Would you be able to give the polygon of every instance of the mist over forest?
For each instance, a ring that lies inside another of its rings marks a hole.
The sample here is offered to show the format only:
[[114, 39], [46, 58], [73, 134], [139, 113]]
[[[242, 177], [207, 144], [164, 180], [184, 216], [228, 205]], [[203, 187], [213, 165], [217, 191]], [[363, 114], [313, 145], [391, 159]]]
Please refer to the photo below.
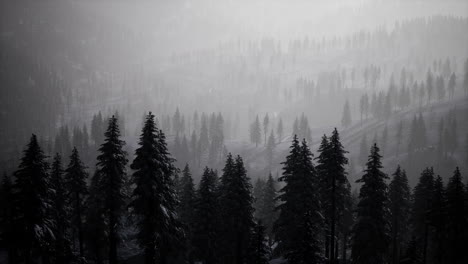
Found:
[[0, 263], [110, 263], [213, 264], [418, 263], [467, 263], [468, 231], [468, 0], [402, 0], [250, 0], [0, 0], [0, 220]]

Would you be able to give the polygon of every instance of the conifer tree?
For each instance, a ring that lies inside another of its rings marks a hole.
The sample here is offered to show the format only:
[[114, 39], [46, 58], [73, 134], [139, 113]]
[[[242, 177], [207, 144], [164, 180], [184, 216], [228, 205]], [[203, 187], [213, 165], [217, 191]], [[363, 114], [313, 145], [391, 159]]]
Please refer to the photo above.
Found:
[[438, 263], [442, 263], [442, 261], [445, 257], [445, 253], [444, 251], [446, 240], [446, 198], [445, 191], [442, 179], [440, 176], [437, 176], [434, 182], [434, 187], [432, 201], [430, 211], [429, 222], [434, 231], [435, 239], [432, 240], [432, 247], [433, 257]]
[[222, 263], [231, 263], [242, 264], [246, 259], [248, 251], [250, 232], [253, 225], [253, 198], [251, 193], [252, 189], [249, 178], [246, 173], [242, 158], [238, 155], [234, 161], [232, 154], [228, 154], [225, 167], [224, 167], [219, 190], [219, 196], [221, 208], [221, 214], [223, 222], [221, 232], [225, 245], [223, 249], [222, 258]]
[[261, 221], [257, 222], [259, 223], [255, 223], [252, 229], [251, 236], [249, 240], [249, 255], [246, 262], [248, 264], [268, 264], [269, 262], [271, 252], [265, 235], [265, 227], [263, 226]]
[[430, 208], [432, 201], [434, 189], [434, 175], [433, 168], [426, 168], [422, 173], [419, 179], [418, 183], [414, 189], [413, 200], [413, 206], [411, 216], [411, 220], [413, 231], [413, 236], [415, 237], [416, 241], [419, 251], [423, 254], [422, 258], [425, 262], [428, 244], [429, 228], [428, 224], [429, 220], [429, 214]]
[[466, 209], [466, 200], [465, 187], [463, 183], [459, 168], [457, 167], [454, 172], [453, 176], [449, 180], [446, 191], [447, 199], [447, 229], [448, 246], [447, 250], [448, 262], [457, 264], [465, 263], [468, 259], [466, 252], [465, 246], [468, 241], [468, 235], [466, 230], [467, 222], [465, 211]]
[[403, 120], [401, 120], [398, 126], [396, 136], [397, 149], [396, 154], [398, 158], [399, 155], [399, 151], [402, 140], [403, 134]]
[[14, 264], [18, 262], [17, 250], [19, 241], [17, 240], [18, 234], [15, 234], [15, 208], [14, 201], [13, 184], [9, 176], [5, 174], [3, 177], [0, 189], [0, 199], [1, 203], [0, 208], [0, 224], [2, 227], [2, 233], [0, 238], [5, 244], [5, 248], [7, 252], [8, 262], [10, 264]]
[[319, 150], [319, 155], [317, 158], [317, 169], [321, 184], [321, 199], [325, 218], [330, 227], [330, 232], [329, 236], [330, 240], [330, 253], [329, 257], [330, 263], [334, 263], [336, 258], [335, 249], [336, 226], [338, 213], [344, 212], [348, 183], [344, 166], [348, 164], [348, 160], [345, 156], [346, 152], [340, 141], [339, 133], [335, 127], [329, 140], [324, 135]]
[[277, 132], [278, 142], [280, 143], [282, 142], [283, 132], [284, 127], [283, 129], [283, 123], [282, 118], [280, 118], [278, 124], [276, 134]]
[[256, 147], [261, 143], [261, 131], [260, 122], [257, 114], [255, 121], [251, 124], [250, 131], [250, 138], [252, 143], [255, 143]]
[[86, 171], [86, 168], [81, 161], [78, 151], [75, 146], [72, 151], [69, 164], [65, 172], [65, 183], [67, 191], [67, 195], [69, 204], [71, 221], [72, 224], [73, 234], [77, 234], [77, 237], [73, 237], [74, 241], [77, 238], [79, 247], [79, 255], [81, 259], [84, 258], [84, 244], [83, 225], [84, 203], [85, 197], [88, 193], [86, 182], [88, 175]]
[[87, 255], [87, 259], [93, 260], [98, 264], [104, 264], [104, 255], [108, 247], [108, 234], [106, 230], [106, 221], [104, 197], [100, 191], [103, 187], [100, 187], [101, 181], [99, 171], [96, 169], [91, 181], [89, 191], [89, 195], [86, 201], [85, 222], [84, 229]]
[[196, 258], [206, 264], [214, 264], [218, 263], [218, 250], [218, 239], [223, 239], [219, 237], [220, 213], [217, 190], [218, 180], [216, 172], [206, 167], [202, 176], [196, 198], [194, 222], [194, 237], [193, 244], [195, 248], [195, 254]]
[[277, 197], [276, 190], [276, 183], [270, 172], [268, 179], [262, 187], [261, 192], [261, 203], [258, 208], [257, 217], [265, 227], [266, 234], [269, 239], [269, 243], [272, 244], [273, 240], [273, 226], [278, 216], [276, 209], [276, 195]]
[[308, 263], [320, 263], [323, 259], [318, 237], [319, 231], [320, 215], [320, 206], [318, 194], [318, 180], [316, 172], [312, 162], [312, 155], [305, 141], [300, 145], [295, 135], [290, 148], [290, 153], [283, 164], [283, 174], [278, 180], [285, 182], [285, 186], [281, 190], [278, 199], [281, 203], [277, 208], [280, 210], [279, 218], [275, 223], [275, 238], [278, 242], [278, 251], [291, 263], [303, 264]]
[[56, 190], [52, 189], [49, 172], [49, 165], [46, 161], [46, 157], [43, 153], [38, 143], [36, 135], [33, 134], [23, 154], [18, 170], [14, 173], [16, 180], [14, 185], [15, 201], [17, 209], [17, 214], [15, 218], [15, 231], [20, 238], [17, 240], [21, 243], [18, 246], [25, 263], [33, 263], [40, 258], [44, 264], [51, 261], [51, 254], [50, 250], [53, 246], [55, 237], [53, 232], [55, 225], [51, 214], [52, 202], [52, 194]]
[[268, 114], [269, 113], [267, 113], [264, 118], [263, 120], [263, 124], [264, 140], [264, 144], [267, 145], [267, 132], [269, 128], [270, 120]]
[[347, 99], [344, 105], [342, 116], [341, 125], [346, 128], [350, 126], [352, 121], [351, 120], [351, 112], [348, 100]]
[[97, 185], [98, 191], [103, 197], [104, 201], [103, 206], [106, 223], [106, 231], [108, 234], [109, 256], [109, 264], [116, 264], [118, 260], [117, 248], [119, 243], [119, 231], [121, 224], [121, 220], [127, 195], [125, 191], [126, 179], [126, 174], [127, 154], [123, 149], [125, 142], [120, 139], [120, 131], [118, 125], [118, 119], [113, 115], [109, 120], [108, 127], [105, 136], [104, 142], [99, 149], [100, 154], [97, 158], [97, 168], [100, 182]]
[[144, 259], [147, 264], [156, 262], [164, 264], [168, 263], [168, 254], [175, 246], [180, 239], [181, 231], [181, 227], [176, 213], [177, 199], [175, 191], [175, 187], [172, 178], [177, 170], [173, 164], [174, 160], [168, 152], [164, 133], [157, 129], [154, 119], [154, 115], [150, 112], [147, 117], [139, 140], [138, 147], [135, 152], [135, 158], [130, 167], [134, 171], [131, 178], [132, 182], [136, 186], [132, 194], [129, 206], [136, 221], [137, 231], [137, 240], [139, 245], [144, 251]]
[[54, 233], [55, 237], [54, 254], [54, 262], [59, 263], [70, 263], [72, 256], [71, 240], [69, 236], [68, 231], [71, 227], [69, 218], [70, 208], [67, 203], [68, 202], [64, 177], [64, 171], [62, 167], [61, 158], [58, 152], [54, 157], [51, 169], [51, 186], [55, 191], [52, 196], [53, 218], [55, 225]]
[[179, 181], [178, 185], [179, 192], [178, 196], [180, 201], [177, 212], [181, 223], [183, 224], [186, 236], [187, 243], [185, 244], [186, 256], [190, 263], [194, 262], [193, 261], [193, 249], [191, 248], [191, 244], [193, 237], [194, 208], [195, 206], [195, 190], [192, 176], [188, 164], [183, 168], [182, 176]]
[[391, 218], [391, 227], [392, 247], [391, 245], [392, 263], [399, 263], [401, 252], [407, 238], [406, 236], [410, 210], [410, 204], [411, 194], [406, 172], [398, 166], [393, 176], [393, 178], [389, 186], [389, 206]]
[[357, 206], [357, 221], [353, 231], [354, 235], [353, 237], [352, 256], [353, 263], [371, 264], [374, 263], [385, 263], [390, 239], [389, 235], [388, 210], [388, 189], [385, 181], [388, 177], [382, 170], [381, 158], [377, 144], [373, 144], [366, 166], [365, 173], [357, 182], [362, 184], [359, 195], [360, 200]]
[[267, 144], [266, 146], [267, 162], [269, 167], [271, 167], [273, 162], [274, 148], [275, 150], [276, 141], [272, 130], [268, 138]]

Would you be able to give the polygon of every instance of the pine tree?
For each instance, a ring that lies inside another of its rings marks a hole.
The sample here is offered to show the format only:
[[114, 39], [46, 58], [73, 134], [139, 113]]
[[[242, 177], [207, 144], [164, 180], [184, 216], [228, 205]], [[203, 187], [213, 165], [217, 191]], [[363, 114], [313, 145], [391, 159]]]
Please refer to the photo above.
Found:
[[266, 235], [268, 236], [270, 245], [272, 244], [273, 240], [273, 226], [278, 216], [276, 209], [275, 209], [277, 205], [276, 200], [276, 183], [270, 172], [268, 179], [262, 187], [260, 191], [261, 203], [256, 210], [257, 213], [256, 216], [264, 225], [266, 229]]
[[193, 244], [195, 248], [195, 254], [196, 258], [206, 264], [214, 264], [218, 263], [218, 239], [223, 239], [219, 236], [220, 216], [220, 211], [217, 190], [218, 180], [216, 172], [206, 167], [202, 176], [196, 198], [194, 224], [194, 240]]
[[273, 165], [274, 151], [276, 145], [276, 141], [272, 130], [268, 138], [267, 144], [266, 147], [266, 155], [268, 166], [270, 167]]
[[449, 98], [452, 99], [453, 99], [455, 91], [456, 81], [456, 77], [455, 73], [452, 73], [449, 80], [448, 84]]
[[278, 242], [277, 248], [290, 263], [304, 264], [305, 263], [318, 263], [322, 261], [323, 257], [318, 239], [320, 218], [320, 207], [319, 198], [317, 194], [318, 188], [318, 180], [316, 172], [312, 162], [312, 155], [304, 139], [300, 146], [297, 136], [294, 136], [290, 152], [283, 164], [283, 175], [278, 179], [286, 184], [280, 191], [278, 199], [281, 203], [277, 208], [280, 212], [278, 220], [276, 221], [274, 230], [275, 238]]
[[344, 105], [342, 117], [341, 123], [344, 128], [345, 126], [345, 128], [350, 126], [352, 121], [351, 120], [351, 112], [348, 100], [347, 99]]
[[402, 248], [405, 244], [407, 231], [407, 227], [409, 223], [410, 204], [411, 194], [410, 188], [408, 184], [408, 180], [405, 171], [398, 166], [397, 169], [393, 175], [393, 178], [389, 186], [389, 206], [391, 218], [392, 256], [392, 263], [399, 263]]
[[246, 173], [242, 158], [238, 155], [234, 161], [232, 154], [228, 154], [226, 164], [223, 170], [219, 191], [219, 196], [221, 208], [221, 214], [223, 222], [221, 235], [225, 241], [223, 259], [222, 263], [231, 263], [242, 264], [245, 260], [248, 250], [251, 226], [253, 226], [253, 198], [251, 194], [252, 188], [249, 178]]
[[51, 169], [51, 186], [55, 191], [52, 197], [53, 218], [55, 222], [55, 226], [54, 233], [55, 237], [54, 254], [54, 262], [59, 263], [70, 263], [72, 256], [71, 240], [68, 233], [71, 226], [69, 218], [70, 209], [67, 203], [68, 202], [64, 177], [64, 171], [62, 167], [61, 158], [58, 152], [54, 157]]
[[268, 264], [270, 257], [270, 250], [265, 234], [265, 227], [263, 226], [261, 221], [257, 222], [259, 223], [255, 223], [252, 229], [251, 236], [249, 240], [249, 255], [246, 262], [248, 264]]
[[255, 121], [251, 124], [250, 131], [250, 138], [252, 143], [255, 143], [256, 147], [261, 143], [261, 131], [260, 122], [257, 114]]
[[125, 142], [120, 139], [120, 131], [118, 125], [116, 116], [112, 116], [109, 120], [108, 127], [105, 136], [104, 143], [100, 146], [97, 167], [100, 182], [97, 186], [99, 192], [103, 195], [104, 203], [104, 213], [106, 220], [106, 228], [108, 233], [109, 255], [109, 264], [116, 264], [118, 258], [117, 253], [117, 249], [119, 242], [119, 231], [121, 224], [121, 218], [123, 213], [125, 202], [127, 196], [124, 189], [126, 182], [126, 165], [128, 161], [126, 157], [127, 153], [123, 149]]
[[145, 263], [153, 263], [156, 261], [163, 264], [168, 263], [168, 254], [180, 239], [181, 227], [176, 213], [177, 199], [175, 191], [175, 187], [172, 178], [177, 170], [173, 164], [174, 160], [170, 156], [168, 152], [164, 133], [157, 129], [154, 119], [154, 115], [150, 111], [146, 119], [135, 154], [135, 158], [131, 165], [131, 169], [135, 171], [132, 175], [132, 183], [136, 186], [132, 194], [129, 206], [136, 221], [137, 231], [137, 240], [139, 245], [144, 251], [144, 257]]
[[280, 143], [282, 142], [283, 134], [284, 130], [283, 132], [284, 127], [283, 129], [283, 123], [282, 118], [280, 118], [278, 124], [276, 133], [277, 133], [278, 138], [278, 142]]
[[399, 149], [402, 141], [403, 133], [403, 120], [401, 120], [398, 126], [396, 135], [397, 149], [396, 154], [398, 158], [399, 155]]
[[466, 229], [467, 221], [465, 212], [466, 208], [466, 200], [465, 187], [462, 182], [462, 178], [458, 166], [449, 180], [446, 191], [447, 199], [447, 217], [448, 215], [447, 224], [447, 239], [448, 237], [447, 246], [448, 244], [447, 254], [449, 263], [465, 263], [468, 259], [465, 250], [465, 246], [468, 241], [468, 235]]
[[344, 212], [348, 183], [344, 166], [348, 164], [348, 160], [345, 156], [346, 152], [341, 144], [339, 134], [336, 128], [335, 128], [329, 140], [324, 135], [319, 150], [319, 155], [317, 158], [317, 169], [320, 180], [321, 198], [326, 223], [328, 223], [330, 228], [330, 233], [328, 237], [330, 238], [330, 253], [329, 257], [330, 263], [334, 263], [336, 258], [335, 249], [336, 225], [339, 212]]
[[96, 170], [91, 180], [89, 191], [89, 195], [86, 201], [85, 221], [84, 230], [85, 236], [84, 236], [86, 243], [87, 259], [94, 260], [96, 264], [104, 264], [104, 252], [106, 252], [108, 248], [108, 234], [106, 230], [106, 226], [105, 203], [103, 195], [100, 191], [103, 187], [99, 186], [101, 183], [101, 177], [98, 170]]
[[182, 176], [179, 181], [178, 186], [179, 194], [178, 194], [180, 202], [178, 208], [177, 212], [181, 223], [183, 224], [186, 236], [187, 243], [185, 244], [186, 256], [190, 263], [194, 262], [193, 261], [193, 249], [191, 248], [191, 244], [193, 237], [194, 208], [195, 206], [195, 190], [192, 176], [188, 164], [186, 164], [182, 173]]
[[444, 249], [446, 241], [446, 229], [446, 198], [445, 191], [442, 179], [440, 176], [437, 176], [434, 183], [434, 187], [432, 201], [429, 216], [429, 222], [434, 231], [435, 239], [432, 240], [432, 248], [433, 256], [434, 260], [437, 260], [437, 263], [442, 263], [442, 261], [445, 257]]
[[53, 246], [55, 237], [53, 232], [55, 225], [51, 214], [53, 189], [50, 182], [49, 165], [46, 161], [46, 157], [43, 153], [38, 143], [36, 135], [33, 134], [27, 147], [23, 154], [20, 165], [14, 175], [16, 179], [14, 186], [15, 200], [18, 214], [15, 218], [15, 231], [19, 239], [20, 244], [18, 245], [23, 257], [24, 263], [34, 263], [36, 259], [41, 258], [43, 262], [49, 263], [51, 254], [50, 250]]
[[357, 221], [353, 231], [354, 235], [353, 237], [352, 256], [353, 263], [373, 264], [374, 263], [385, 263], [390, 239], [389, 235], [388, 210], [388, 189], [385, 181], [388, 177], [382, 170], [381, 157], [376, 143], [372, 146], [366, 167], [365, 174], [357, 182], [362, 184], [359, 195], [360, 200], [357, 207]]
[[14, 201], [13, 184], [10, 177], [5, 174], [3, 177], [0, 190], [0, 199], [1, 203], [0, 210], [0, 226], [2, 226], [2, 232], [0, 238], [5, 244], [5, 248], [7, 252], [9, 264], [14, 264], [18, 262], [17, 250], [19, 241], [17, 240], [18, 234], [15, 234], [15, 208]]
[[[69, 164], [65, 172], [65, 185], [68, 193], [67, 194], [69, 204], [71, 221], [72, 225], [73, 233], [78, 235], [77, 239], [79, 247], [79, 255], [82, 260], [84, 256], [83, 220], [84, 204], [85, 197], [88, 193], [86, 182], [88, 175], [86, 171], [86, 167], [82, 163], [77, 149], [73, 148]], [[74, 241], [77, 237], [73, 237]]]
[[269, 124], [270, 122], [269, 118], [268, 113], [267, 113], [264, 118], [263, 120], [263, 124], [264, 138], [264, 143], [266, 146], [267, 142], [267, 132], [269, 128]]
[[428, 241], [429, 231], [428, 220], [429, 222], [429, 212], [432, 201], [434, 189], [434, 175], [433, 168], [426, 168], [422, 173], [419, 179], [418, 183], [414, 189], [413, 200], [413, 206], [411, 216], [411, 220], [413, 231], [413, 236], [415, 237], [418, 248], [421, 249], [423, 261], [425, 261], [426, 257]]

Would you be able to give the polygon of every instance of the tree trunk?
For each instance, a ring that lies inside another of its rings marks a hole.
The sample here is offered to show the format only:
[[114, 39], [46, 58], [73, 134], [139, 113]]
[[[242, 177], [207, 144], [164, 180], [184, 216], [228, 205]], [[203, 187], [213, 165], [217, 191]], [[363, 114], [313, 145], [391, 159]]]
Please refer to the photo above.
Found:
[[330, 236], [331, 242], [330, 259], [330, 263], [335, 263], [335, 209], [336, 205], [335, 198], [336, 187], [335, 176], [333, 173], [332, 182], [332, 197], [331, 220], [331, 229]]

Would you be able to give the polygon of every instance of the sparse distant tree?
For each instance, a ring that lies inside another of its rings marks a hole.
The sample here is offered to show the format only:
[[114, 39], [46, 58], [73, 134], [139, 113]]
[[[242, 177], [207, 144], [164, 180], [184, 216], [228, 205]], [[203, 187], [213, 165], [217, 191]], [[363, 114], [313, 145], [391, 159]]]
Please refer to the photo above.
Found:
[[453, 99], [455, 91], [456, 81], [456, 77], [455, 73], [452, 73], [449, 80], [448, 84], [449, 98], [452, 99]]
[[369, 105], [369, 99], [367, 93], [363, 95], [362, 95], [360, 99], [360, 115], [361, 123], [362, 123], [363, 116], [364, 114], [367, 120], [368, 115]]
[[349, 102], [347, 99], [344, 105], [342, 117], [341, 123], [343, 127], [348, 127], [350, 126], [352, 121], [351, 118], [351, 112]]
[[261, 143], [261, 130], [260, 123], [258, 115], [257, 114], [255, 121], [251, 124], [250, 131], [250, 136], [251, 142], [255, 144], [257, 148], [257, 146]]
[[467, 58], [464, 64], [464, 79], [463, 84], [465, 95], [466, 96], [468, 96], [468, 58]]
[[443, 100], [445, 97], [445, 87], [444, 78], [442, 76], [438, 76], [436, 80], [436, 85], [438, 94], [438, 98], [439, 100]]
[[361, 140], [360, 146], [359, 159], [359, 160], [361, 164], [365, 163], [366, 157], [367, 159], [368, 147], [367, 138], [366, 134], [364, 134]]
[[403, 134], [403, 120], [400, 120], [400, 122], [397, 129], [396, 137], [397, 149], [396, 154], [398, 158], [399, 155], [399, 151], [402, 140]]
[[269, 126], [270, 122], [269, 118], [268, 113], [267, 113], [264, 118], [263, 120], [263, 124], [264, 138], [264, 143], [266, 146], [267, 142], [267, 133]]
[[276, 143], [276, 142], [273, 131], [272, 129], [271, 132], [268, 138], [266, 149], [267, 159], [268, 163], [270, 167], [272, 166], [274, 151]]
[[385, 153], [386, 148], [387, 144], [388, 134], [387, 124], [384, 128], [383, 132], [382, 133], [382, 137], [380, 141], [380, 143], [382, 147], [382, 153]]
[[429, 70], [428, 70], [426, 78], [426, 82], [427, 96], [427, 100], [429, 104], [432, 98], [432, 93], [434, 89], [434, 82], [432, 72]]
[[283, 124], [282, 118], [280, 117], [277, 128], [277, 129], [276, 133], [277, 131], [278, 142], [281, 143], [283, 136], [284, 131], [282, 130], [284, 129]]

